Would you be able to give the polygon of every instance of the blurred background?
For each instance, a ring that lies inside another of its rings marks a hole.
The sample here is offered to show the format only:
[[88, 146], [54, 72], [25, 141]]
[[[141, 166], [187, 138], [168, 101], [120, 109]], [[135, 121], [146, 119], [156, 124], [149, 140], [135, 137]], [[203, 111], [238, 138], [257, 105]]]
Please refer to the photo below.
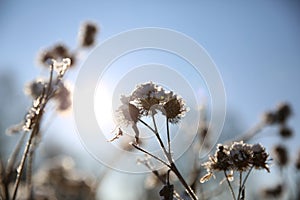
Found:
[[[300, 1], [245, 1], [190, 1], [186, 2], [178, 1], [108, 1], [33, 1], [0, 0], [0, 141], [1, 156], [4, 161], [16, 142], [16, 136], [6, 136], [5, 131], [7, 127], [22, 120], [24, 115], [31, 104], [31, 98], [24, 96], [24, 85], [37, 77], [47, 75], [43, 69], [38, 67], [36, 58], [40, 50], [61, 41], [71, 48], [76, 48], [78, 37], [78, 27], [85, 21], [92, 21], [98, 24], [100, 30], [97, 38], [98, 44], [118, 33], [131, 29], [146, 27], [159, 27], [173, 29], [188, 35], [204, 47], [216, 64], [223, 79], [227, 97], [227, 113], [225, 125], [221, 138], [228, 139], [232, 135], [241, 134], [257, 123], [265, 111], [274, 109], [279, 102], [287, 102], [291, 105], [293, 115], [287, 126], [292, 128], [294, 135], [292, 140], [283, 140], [276, 135], [276, 129], [270, 128], [263, 137], [254, 138], [254, 141], [259, 141], [269, 150], [274, 144], [283, 143], [288, 147], [291, 162], [296, 159], [300, 146], [300, 123], [299, 119], [300, 107], [299, 79], [300, 71]], [[74, 160], [77, 168], [86, 172], [94, 177], [100, 177], [106, 169], [89, 155], [78, 138], [71, 111], [63, 115], [48, 116], [45, 123], [47, 127], [37, 154], [37, 164], [46, 158], [62, 154], [71, 156]], [[143, 187], [144, 177], [140, 175], [130, 175], [118, 172], [111, 172], [103, 181], [97, 195], [103, 199], [143, 199]], [[74, 83], [83, 58], [79, 63], [77, 67], [68, 74], [68, 80]], [[268, 182], [265, 178], [261, 184], [272, 185], [277, 178], [268, 173]], [[133, 184], [128, 184], [129, 179]]]

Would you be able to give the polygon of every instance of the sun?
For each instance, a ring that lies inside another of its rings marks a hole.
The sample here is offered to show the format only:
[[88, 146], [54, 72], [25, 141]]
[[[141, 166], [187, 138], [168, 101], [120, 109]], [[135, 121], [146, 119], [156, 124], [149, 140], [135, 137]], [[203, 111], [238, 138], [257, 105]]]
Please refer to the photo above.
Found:
[[103, 133], [110, 133], [114, 127], [113, 113], [112, 102], [112, 95], [110, 91], [109, 93], [109, 89], [108, 85], [102, 82], [103, 83], [98, 84], [98, 86], [95, 93], [94, 100], [94, 109], [97, 121], [100, 128]]

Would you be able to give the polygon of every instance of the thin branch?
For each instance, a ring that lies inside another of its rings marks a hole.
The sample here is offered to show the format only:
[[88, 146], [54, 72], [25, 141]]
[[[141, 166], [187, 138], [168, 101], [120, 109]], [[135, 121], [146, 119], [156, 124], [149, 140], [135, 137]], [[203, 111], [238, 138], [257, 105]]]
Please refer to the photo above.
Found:
[[175, 164], [175, 163], [172, 162], [171, 165], [171, 169], [175, 174], [178, 178], [179, 180], [185, 188], [186, 190], [186, 191], [193, 200], [198, 200], [197, 196], [196, 195], [189, 185], [188, 185], [183, 177], [177, 168]]
[[156, 131], [154, 129], [141, 119], [139, 117], [138, 120], [139, 121], [148, 128], [154, 133], [156, 134]]
[[246, 175], [245, 179], [243, 181], [241, 188], [243, 189], [245, 186], [245, 184], [250, 174], [254, 167], [252, 166]]
[[[15, 200], [17, 195], [18, 188], [21, 178], [21, 177], [28, 154], [32, 141], [33, 138], [35, 134], [34, 135], [34, 131], [33, 130], [30, 134], [30, 136], [25, 148], [23, 154], [20, 165], [19, 166], [17, 169], [17, 176], [14, 187], [12, 200]], [[36, 130], [35, 128], [34, 130]]]
[[232, 186], [228, 178], [228, 176], [225, 170], [224, 169], [224, 174], [229, 187], [232, 195], [233, 196], [233, 200], [236, 200], [234, 191], [233, 190]]
[[163, 164], [171, 169], [171, 165], [170, 165], [164, 161], [160, 158], [152, 154], [146, 150], [140, 147], [133, 143], [131, 143], [132, 146], [137, 149], [150, 156]]
[[166, 121], [167, 133], [168, 149], [168, 153], [171, 154], [171, 148], [170, 135], [169, 126], [168, 117], [166, 117]]
[[5, 173], [7, 180], [10, 175], [13, 169], [13, 167], [15, 163], [21, 148], [27, 134], [23, 133], [22, 134], [22, 135], [13, 151], [8, 160], [8, 163], [6, 167], [6, 173]]
[[241, 190], [242, 192], [242, 171], [240, 171], [239, 178], [239, 187], [238, 198], [236, 199], [240, 200]]

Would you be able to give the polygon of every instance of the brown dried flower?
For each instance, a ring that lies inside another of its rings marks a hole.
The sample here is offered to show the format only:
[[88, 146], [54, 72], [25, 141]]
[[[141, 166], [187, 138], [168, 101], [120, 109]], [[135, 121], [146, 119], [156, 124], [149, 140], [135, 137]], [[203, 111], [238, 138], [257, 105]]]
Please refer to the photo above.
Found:
[[276, 111], [277, 119], [279, 123], [285, 123], [287, 119], [291, 116], [292, 112], [292, 110], [289, 104], [285, 103], [280, 103], [282, 104], [279, 104]]
[[84, 24], [83, 25], [80, 31], [80, 45], [83, 47], [88, 47], [92, 46], [95, 42], [95, 40], [96, 34], [98, 30], [97, 26], [93, 23], [89, 22]]
[[43, 81], [45, 80], [39, 79], [36, 80], [31, 82], [25, 86], [25, 92], [28, 96], [29, 95], [34, 99], [35, 99], [40, 96], [41, 96], [45, 89], [45, 86], [48, 84]]
[[184, 116], [187, 110], [187, 109], [185, 106], [185, 104], [182, 98], [181, 98], [176, 95], [172, 95], [169, 100], [163, 105], [164, 110], [163, 114], [165, 114], [167, 118], [170, 123], [178, 123], [180, 119]]
[[210, 179], [213, 175], [213, 171], [225, 171], [234, 170], [242, 172], [243, 171], [247, 171], [250, 167], [254, 167], [257, 169], [262, 169], [260, 168], [266, 169], [269, 173], [269, 169], [267, 163], [268, 155], [265, 151], [265, 149], [262, 145], [258, 144], [253, 145], [247, 144], [240, 142], [234, 142], [230, 147], [223, 145], [218, 145], [218, 148], [214, 156], [209, 156], [209, 161], [203, 164], [206, 169], [208, 173], [201, 178], [200, 181], [202, 183]]
[[288, 163], [288, 152], [285, 146], [280, 145], [276, 145], [278, 146], [275, 146], [273, 150], [274, 154], [274, 157], [279, 166], [282, 167], [286, 166]]
[[282, 184], [277, 185], [275, 186], [276, 187], [264, 189], [262, 192], [262, 195], [267, 198], [276, 198], [280, 197], [283, 192], [284, 188]]
[[293, 133], [293, 130], [288, 127], [284, 125], [282, 126], [281, 127], [279, 131], [280, 136], [283, 138], [288, 138], [292, 137]]
[[270, 172], [269, 168], [267, 164], [267, 160], [269, 155], [265, 152], [265, 148], [260, 144], [254, 144], [251, 149], [252, 149], [253, 154], [252, 156], [251, 163], [256, 169], [260, 169], [261, 168], [265, 169], [269, 172]]
[[239, 142], [234, 142], [231, 147], [230, 150], [230, 157], [233, 163], [233, 169], [240, 171], [247, 171], [251, 163], [252, 149], [251, 145], [243, 143], [243, 141]]

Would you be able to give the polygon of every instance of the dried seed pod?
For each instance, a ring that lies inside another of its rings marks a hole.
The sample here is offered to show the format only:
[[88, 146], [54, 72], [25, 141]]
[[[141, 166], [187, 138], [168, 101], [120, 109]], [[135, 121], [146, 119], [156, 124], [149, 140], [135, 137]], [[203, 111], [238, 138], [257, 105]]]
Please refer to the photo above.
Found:
[[276, 145], [278, 146], [275, 146], [273, 150], [274, 153], [274, 157], [279, 166], [282, 167], [286, 166], [288, 163], [288, 152], [286, 148], [287, 147], [285, 147], [281, 145]]
[[284, 188], [282, 184], [280, 184], [272, 188], [267, 188], [262, 191], [262, 195], [267, 198], [276, 198], [280, 197], [283, 192]]
[[286, 103], [282, 103], [278, 105], [276, 112], [277, 117], [277, 121], [282, 124], [286, 122], [287, 119], [291, 116], [292, 112], [292, 110], [289, 104]]
[[277, 117], [276, 113], [270, 111], [265, 113], [264, 113], [263, 117], [263, 121], [267, 124], [271, 124], [269, 125], [276, 123], [277, 121]]
[[96, 25], [92, 23], [89, 22], [84, 24], [83, 25], [80, 31], [80, 45], [83, 47], [88, 47], [92, 46], [95, 42], [96, 32], [97, 34], [98, 29]]
[[289, 138], [293, 136], [293, 130], [285, 126], [281, 126], [280, 130], [279, 131], [280, 136], [283, 138]]

